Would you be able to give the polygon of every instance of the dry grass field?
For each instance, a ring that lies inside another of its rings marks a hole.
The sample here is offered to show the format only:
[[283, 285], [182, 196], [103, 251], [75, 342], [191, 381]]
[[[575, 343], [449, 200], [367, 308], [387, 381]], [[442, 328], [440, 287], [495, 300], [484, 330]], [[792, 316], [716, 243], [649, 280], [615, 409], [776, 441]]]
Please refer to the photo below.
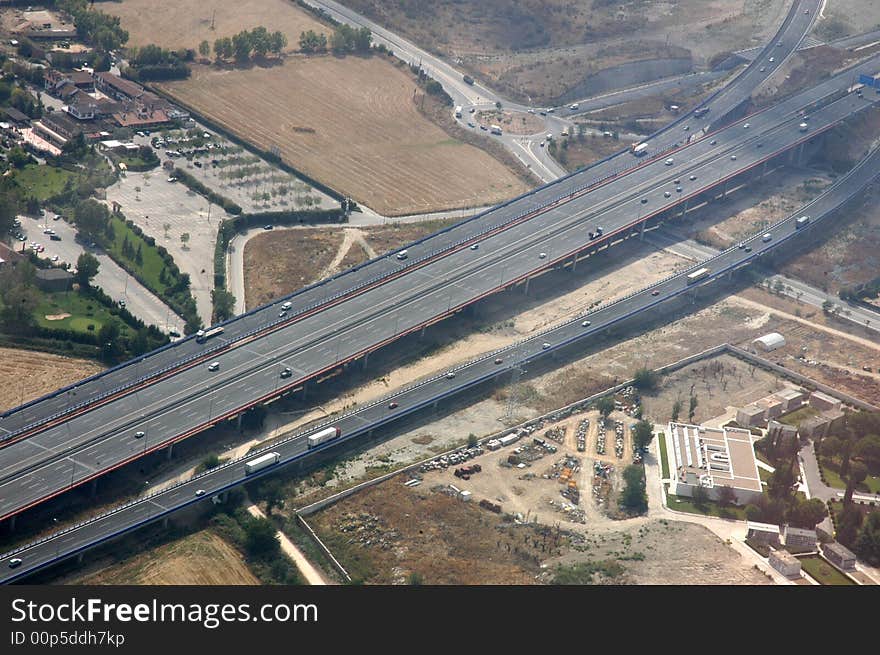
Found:
[[782, 0], [667, 0], [663, 2], [586, 0], [409, 0], [400, 3], [383, 0], [342, 0], [347, 5], [432, 52], [437, 52], [471, 71], [474, 76], [507, 95], [525, 101], [529, 96], [537, 102], [550, 102], [581, 83], [585, 77], [618, 64], [655, 58], [692, 57], [696, 67], [704, 67], [716, 55], [761, 43], [775, 31], [791, 4]]
[[[196, 49], [202, 40], [208, 40], [212, 45], [217, 38], [230, 37], [242, 30], [262, 25], [271, 31], [281, 30], [288, 38], [287, 52], [297, 50], [300, 32], [311, 30], [329, 33], [329, 29], [308, 13], [287, 0], [242, 0], [208, 3], [197, 0], [125, 0], [121, 2], [106, 2], [99, 5], [100, 10], [120, 17], [123, 28], [129, 32], [129, 46], [141, 46], [153, 44], [168, 48], [189, 48]], [[210, 29], [213, 17], [214, 29]]]
[[3, 380], [3, 391], [0, 395], [0, 411], [4, 411], [101, 371], [104, 367], [94, 361], [72, 358], [41, 352], [16, 349], [0, 348], [0, 380]]
[[417, 87], [408, 74], [384, 58], [327, 57], [285, 59], [283, 65], [245, 70], [219, 70], [212, 67], [195, 67], [189, 80], [163, 83], [160, 87], [186, 105], [264, 150], [277, 146], [284, 161], [383, 214], [398, 215], [491, 204], [524, 192], [525, 184], [487, 153], [454, 139], [419, 113]]
[[247, 567], [238, 551], [210, 530], [203, 530], [135, 555], [120, 563], [112, 564], [72, 580], [68, 584], [103, 585], [119, 585], [126, 584], [149, 585], [259, 585], [259, 581]]

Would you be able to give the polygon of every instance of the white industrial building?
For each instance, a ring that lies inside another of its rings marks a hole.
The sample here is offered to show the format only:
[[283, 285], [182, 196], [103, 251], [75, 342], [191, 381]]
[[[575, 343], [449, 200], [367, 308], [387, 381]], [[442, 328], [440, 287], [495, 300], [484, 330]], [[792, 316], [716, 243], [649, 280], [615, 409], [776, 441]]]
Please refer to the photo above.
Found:
[[772, 351], [784, 346], [786, 342], [784, 337], [780, 333], [773, 332], [755, 339], [752, 343], [753, 347], [757, 350], [758, 346], [766, 352]]
[[733, 488], [738, 505], [756, 501], [762, 495], [762, 487], [750, 432], [739, 428], [725, 427], [718, 429], [678, 423], [668, 423], [667, 453], [674, 467], [670, 492], [676, 495], [691, 496], [697, 485], [705, 488], [711, 498], [717, 498], [719, 488], [724, 486]]

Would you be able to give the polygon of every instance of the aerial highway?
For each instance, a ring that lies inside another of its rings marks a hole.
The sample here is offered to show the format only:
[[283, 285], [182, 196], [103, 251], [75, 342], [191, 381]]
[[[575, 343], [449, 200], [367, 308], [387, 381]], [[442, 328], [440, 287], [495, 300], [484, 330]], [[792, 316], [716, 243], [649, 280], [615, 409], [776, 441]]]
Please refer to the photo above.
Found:
[[[570, 345], [593, 339], [610, 327], [652, 309], [673, 298], [692, 293], [698, 288], [762, 258], [800, 233], [821, 228], [823, 221], [880, 175], [880, 150], [876, 150], [814, 200], [782, 220], [710, 259], [591, 312], [572, 316], [569, 321], [505, 348], [481, 356], [448, 372], [423, 380], [381, 399], [335, 418], [331, 421], [298, 432], [257, 452], [223, 464], [191, 479], [114, 509], [107, 513], [15, 549], [0, 556], [0, 582], [11, 582], [30, 573], [197, 502], [220, 493], [246, 480], [275, 472], [283, 465], [357, 437], [430, 405], [438, 400], [460, 393]], [[249, 475], [244, 464], [269, 452], [278, 454], [278, 463]], [[307, 444], [308, 437], [330, 427], [339, 429], [342, 436], [310, 449]]]
[[[0, 451], [0, 516], [7, 517], [125, 463], [241, 412], [243, 408], [268, 400], [312, 378], [435, 321], [476, 300], [566, 261], [575, 253], [604, 246], [627, 235], [635, 225], [667, 211], [809, 139], [880, 100], [878, 95], [839, 94], [841, 79], [830, 79], [810, 90], [748, 118], [748, 128], [741, 122], [676, 150], [668, 163], [663, 157], [645, 163], [608, 182], [538, 206], [544, 208], [527, 219], [506, 223], [503, 230], [489, 230], [458, 242], [459, 246], [435, 258], [425, 242], [408, 247], [407, 260], [390, 255], [378, 260], [406, 274], [389, 277], [336, 305], [325, 306], [292, 322], [277, 317], [275, 328], [208, 354], [197, 363], [74, 414], [26, 436], [12, 437]], [[798, 109], [817, 97], [828, 97], [830, 104], [812, 113], [807, 133], [800, 132]], [[212, 348], [226, 339], [225, 332], [198, 346]], [[280, 302], [269, 306], [270, 316], [276, 317]]]
[[[303, 289], [289, 297], [296, 305], [285, 317], [279, 317], [279, 307], [287, 298], [239, 316], [225, 324], [223, 337], [203, 346], [191, 338], [177, 342], [145, 356], [59, 390], [47, 396], [3, 413], [0, 417], [0, 444], [23, 435], [73, 412], [91, 406], [102, 398], [112, 398], [132, 387], [204, 359], [210, 350], [224, 348], [231, 342], [248, 337], [274, 323], [281, 324], [330, 302], [337, 302], [348, 294], [391, 275], [399, 275], [402, 267], [384, 258], [379, 258]], [[624, 151], [595, 165], [528, 193], [418, 242], [415, 251], [439, 253], [467, 239], [502, 225], [527, 211], [534, 211], [563, 197], [640, 164]], [[818, 0], [798, 0], [793, 7], [773, 41], [783, 43], [782, 53], [788, 52], [802, 39], [812, 20]], [[734, 107], [748, 97], [761, 77], [748, 75], [748, 70], [759, 70], [757, 60], [727, 87], [705, 102], [716, 123], [727, 107]], [[683, 118], [676, 121], [677, 129], [662, 130], [649, 140], [653, 152], [674, 148], [680, 135], [693, 133]], [[354, 13], [342, 7], [350, 17]], [[870, 71], [871, 65], [859, 67]]]

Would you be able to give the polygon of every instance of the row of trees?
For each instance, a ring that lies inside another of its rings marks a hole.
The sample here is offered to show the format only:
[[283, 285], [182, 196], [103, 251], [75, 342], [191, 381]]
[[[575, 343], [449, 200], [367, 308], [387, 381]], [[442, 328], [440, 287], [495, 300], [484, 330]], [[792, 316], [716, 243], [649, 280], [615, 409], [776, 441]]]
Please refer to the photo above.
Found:
[[327, 36], [323, 33], [317, 33], [312, 30], [308, 30], [301, 33], [299, 41], [299, 46], [301, 51], [308, 54], [326, 52], [328, 44]]
[[121, 27], [120, 18], [91, 8], [92, 4], [85, 0], [60, 0], [57, 4], [58, 8], [72, 16], [79, 36], [88, 43], [104, 51], [111, 51], [121, 47], [128, 41], [129, 33]]
[[329, 45], [334, 54], [358, 53], [363, 54], [369, 53], [371, 49], [372, 37], [371, 31], [367, 27], [359, 28], [355, 28], [345, 24], [341, 24], [335, 30], [330, 38]]
[[[231, 37], [223, 37], [216, 39], [213, 45], [213, 51], [217, 62], [232, 59], [238, 62], [246, 62], [253, 56], [260, 59], [265, 58], [269, 52], [278, 57], [288, 43], [287, 37], [280, 31], [269, 32], [265, 26], [259, 26], [249, 31], [244, 30]], [[210, 53], [210, 46], [206, 40], [199, 45], [199, 53], [206, 58]]]
[[129, 61], [134, 77], [140, 80], [186, 79], [192, 72], [187, 64], [195, 59], [195, 52], [190, 49], [169, 50], [153, 44], [149, 44], [140, 48], [131, 48], [129, 55]]

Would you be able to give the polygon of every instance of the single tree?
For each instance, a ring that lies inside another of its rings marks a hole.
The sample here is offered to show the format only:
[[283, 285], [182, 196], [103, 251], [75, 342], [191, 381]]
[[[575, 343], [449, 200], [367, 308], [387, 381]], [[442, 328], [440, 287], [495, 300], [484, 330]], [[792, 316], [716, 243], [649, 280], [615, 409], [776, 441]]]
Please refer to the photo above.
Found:
[[736, 494], [733, 488], [725, 485], [719, 486], [717, 501], [720, 507], [724, 508], [728, 507], [736, 502]]
[[695, 411], [698, 405], [698, 398], [692, 395], [690, 398], [689, 403], [688, 418], [689, 422], [693, 422], [695, 414]]
[[233, 316], [234, 312], [235, 296], [226, 290], [221, 288], [217, 288], [212, 291], [212, 300], [214, 308], [215, 319], [218, 321], [223, 321]]
[[867, 466], [860, 462], [853, 462], [850, 467], [844, 498], [844, 504], [848, 504], [851, 503], [853, 494], [858, 485], [865, 480], [868, 474]]
[[252, 518], [245, 526], [245, 547], [248, 553], [253, 556], [268, 558], [278, 552], [280, 547], [276, 529], [268, 519], [262, 518]]
[[659, 375], [653, 370], [646, 368], [641, 368], [634, 373], [634, 386], [642, 391], [650, 391], [655, 389], [659, 380]]
[[855, 541], [855, 552], [871, 566], [880, 566], [880, 511], [874, 510], [868, 514]]
[[673, 405], [671, 416], [671, 422], [677, 422], [681, 411], [683, 406], [682, 400], [676, 400]]
[[694, 488], [692, 494], [692, 500], [695, 506], [701, 510], [705, 508], [709, 498], [708, 492], [703, 486], [698, 484]]
[[646, 449], [654, 437], [653, 429], [653, 425], [651, 422], [644, 420], [639, 420], [632, 429], [632, 434], [634, 446], [639, 449]]
[[187, 245], [190, 239], [190, 234], [187, 232], [185, 232], [181, 234], [180, 238], [182, 245], [182, 249], [184, 250], [188, 250], [188, 245]]
[[78, 256], [76, 267], [76, 279], [82, 288], [90, 288], [92, 279], [98, 274], [100, 263], [91, 253], [84, 252]]
[[606, 418], [614, 411], [615, 407], [613, 398], [609, 396], [603, 396], [602, 398], [598, 399], [596, 403], [596, 407], [602, 416]]
[[203, 40], [199, 45], [198, 49], [199, 53], [202, 57], [209, 57], [211, 52], [211, 46], [207, 40]]

